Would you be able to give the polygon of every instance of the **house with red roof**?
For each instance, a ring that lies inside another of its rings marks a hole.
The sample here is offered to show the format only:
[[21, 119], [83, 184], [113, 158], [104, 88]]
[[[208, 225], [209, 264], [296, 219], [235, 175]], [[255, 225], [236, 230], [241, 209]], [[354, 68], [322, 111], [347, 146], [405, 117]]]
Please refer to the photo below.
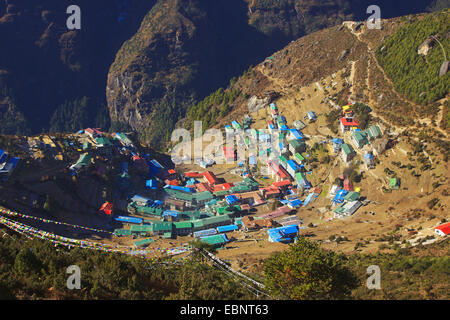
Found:
[[436, 234], [443, 237], [448, 235], [449, 233], [450, 235], [450, 222], [443, 224], [434, 228]]
[[350, 180], [349, 179], [345, 179], [343, 184], [344, 186], [344, 190], [349, 191], [353, 191], [353, 186]]
[[212, 193], [217, 192], [228, 190], [229, 190], [235, 185], [232, 183], [224, 183], [222, 184], [218, 184], [214, 185]]
[[97, 138], [98, 137], [102, 136], [102, 132], [99, 129], [95, 128], [88, 128], [83, 131], [93, 139]]
[[292, 185], [291, 181], [287, 180], [283, 180], [281, 181], [280, 181], [272, 183], [272, 186], [276, 188], [285, 189]]
[[340, 120], [340, 124], [341, 130], [344, 134], [345, 131], [350, 131], [351, 129], [355, 127], [359, 127], [359, 123], [352, 118], [350, 118], [342, 117]]
[[206, 172], [203, 172], [203, 176], [205, 179], [210, 185], [219, 184], [220, 182], [216, 176], [215, 176], [213, 172], [208, 171], [204, 171]]
[[107, 215], [112, 215], [113, 205], [113, 203], [109, 202], [105, 202], [101, 207], [99, 210], [99, 212]]
[[276, 198], [279, 197], [281, 194], [281, 190], [278, 188], [273, 186], [269, 186], [269, 187], [259, 189], [264, 199]]
[[281, 178], [281, 180], [290, 180], [291, 178], [289, 174], [287, 172], [280, 164], [270, 160], [269, 159], [268, 163], [270, 170], [271, 168], [272, 177], [274, 177], [276, 175], [278, 182]]
[[188, 178], [202, 178], [203, 176], [203, 174], [202, 173], [194, 172], [187, 172], [183, 174], [185, 175], [184, 176]]
[[212, 189], [209, 185], [208, 183], [197, 183], [199, 184], [195, 184], [194, 187], [196, 188], [197, 192], [212, 191], [211, 189]]

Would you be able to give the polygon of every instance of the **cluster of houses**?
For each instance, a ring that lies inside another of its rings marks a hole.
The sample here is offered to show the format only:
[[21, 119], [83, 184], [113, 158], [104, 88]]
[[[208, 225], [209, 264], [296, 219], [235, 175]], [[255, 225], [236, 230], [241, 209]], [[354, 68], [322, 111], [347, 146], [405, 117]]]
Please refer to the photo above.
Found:
[[[122, 235], [172, 237], [190, 235], [212, 244], [222, 244], [231, 240], [223, 234], [240, 229], [247, 232], [264, 228], [268, 230], [268, 240], [276, 242], [294, 241], [302, 223], [296, 216], [288, 216], [292, 211], [302, 206], [308, 206], [322, 191], [313, 187], [307, 178], [309, 168], [302, 153], [306, 151], [305, 135], [301, 131], [306, 125], [300, 120], [295, 121], [292, 129], [288, 127], [285, 117], [279, 114], [276, 104], [272, 103], [269, 108], [273, 119], [267, 123], [270, 134], [279, 129], [278, 144], [280, 155], [267, 161], [268, 169], [275, 181], [269, 186], [262, 187], [248, 173], [243, 175], [242, 181], [235, 183], [227, 182], [216, 177], [212, 171], [196, 172], [187, 172], [181, 175], [171, 171], [164, 181], [165, 185], [162, 188], [165, 200], [157, 201], [141, 196], [133, 196], [128, 206], [129, 213], [144, 216], [143, 220], [137, 225], [131, 225], [130, 229], [117, 229], [115, 234]], [[237, 120], [224, 127], [227, 132], [234, 135], [249, 149], [250, 144], [248, 137], [240, 136], [244, 129], [256, 140], [263, 142], [266, 135], [268, 142], [272, 135], [250, 129], [251, 117], [245, 117], [242, 126]], [[249, 216], [250, 209], [266, 203], [270, 199], [277, 199], [281, 203], [280, 207], [271, 212], [261, 216]], [[226, 160], [236, 160], [236, 153], [234, 148], [224, 145], [223, 149]], [[252, 166], [257, 166], [257, 154], [250, 154], [248, 164]], [[307, 116], [312, 122], [318, 117], [311, 111]], [[303, 202], [299, 197], [305, 193], [308, 194]], [[145, 246], [146, 241], [138, 243]], [[262, 150], [270, 153], [274, 150]], [[153, 186], [149, 181], [148, 187]], [[158, 169], [167, 171], [163, 167]], [[205, 163], [203, 167], [210, 165]]]
[[[275, 218], [288, 214], [302, 203], [292, 199], [286, 200], [283, 206], [261, 217], [252, 217], [248, 216], [252, 208], [267, 203], [267, 199], [297, 193], [290, 181], [275, 182], [268, 187], [260, 187], [258, 182], [249, 177], [244, 177], [241, 182], [229, 183], [218, 178], [210, 171], [203, 172], [187, 172], [183, 174], [175, 174], [165, 181], [165, 185], [162, 189], [165, 201], [154, 200], [146, 196], [136, 195], [131, 198], [128, 207], [129, 214], [143, 216], [132, 222], [124, 220], [127, 216], [120, 216], [120, 220], [114, 220], [130, 225], [129, 229], [116, 229], [115, 234], [119, 236], [130, 235], [137, 237], [159, 236], [166, 238], [190, 235], [203, 241], [216, 245], [221, 245], [231, 240], [224, 235], [235, 230], [253, 231], [264, 228], [270, 230], [277, 225]], [[292, 219], [284, 222], [278, 229], [288, 228], [293, 229], [292, 225], [303, 223], [297, 219]], [[147, 245], [152, 242], [137, 240], [140, 247]], [[287, 237], [279, 237], [278, 241], [288, 241]]]
[[[62, 150], [64, 145], [69, 146], [68, 142], [65, 140], [62, 142], [57, 141], [55, 137], [53, 137], [46, 135], [31, 137], [27, 137], [27, 142], [25, 147], [28, 151], [31, 157], [32, 158], [39, 161], [43, 159], [47, 156], [54, 159], [62, 162], [64, 158]], [[60, 146], [58, 150], [57, 144]]]
[[[268, 133], [250, 128], [252, 120], [249, 116], [244, 117], [242, 124], [237, 121], [225, 126], [226, 133], [232, 135], [250, 151], [250, 137], [262, 144], [270, 142], [270, 147], [259, 151], [272, 155], [267, 162], [267, 169], [274, 181], [271, 185], [262, 187], [251, 176], [251, 172], [245, 171], [242, 175], [242, 181], [233, 183], [217, 178], [212, 171], [178, 173], [171, 169], [167, 169], [155, 160], [136, 153], [131, 141], [123, 134], [115, 134], [114, 139], [121, 143], [119, 151], [124, 154], [129, 154], [135, 166], [141, 166], [143, 173], [148, 173], [147, 188], [157, 198], [165, 200], [155, 200], [151, 197], [136, 195], [130, 198], [127, 208], [128, 214], [142, 218], [119, 216], [119, 222], [130, 224], [130, 228], [116, 229], [115, 234], [119, 236], [130, 235], [137, 237], [160, 236], [166, 238], [189, 235], [214, 245], [222, 245], [230, 241], [227, 233], [239, 230], [248, 232], [267, 228], [269, 242], [289, 242], [295, 240], [303, 222], [295, 216], [289, 214], [298, 207], [305, 207], [315, 200], [322, 191], [318, 187], [314, 188], [307, 178], [312, 172], [308, 160], [306, 138], [302, 131], [306, 126], [301, 120], [294, 121], [293, 128], [289, 128], [285, 117], [280, 115], [276, 103], [269, 104], [271, 118], [268, 122]], [[364, 152], [364, 162], [369, 169], [375, 166], [374, 157], [377, 153], [372, 143], [383, 136], [379, 126], [371, 126], [365, 131], [360, 130], [351, 105], [343, 106], [343, 116], [341, 120], [341, 131], [351, 133], [351, 143], [345, 143], [343, 139], [337, 138], [332, 139], [332, 150], [335, 155], [341, 155], [345, 163], [349, 163], [356, 154], [355, 148]], [[364, 203], [358, 190], [354, 191], [350, 180], [342, 178], [342, 186], [333, 186], [331, 192], [334, 216], [340, 218], [354, 214]], [[267, 203], [269, 199], [276, 199], [282, 206], [269, 213], [259, 216], [249, 215], [253, 208]], [[232, 161], [236, 161], [236, 151], [234, 147], [223, 145], [223, 153], [226, 159]], [[97, 147], [110, 145], [95, 130], [89, 133], [95, 141]], [[249, 152], [248, 167], [256, 167], [258, 163], [258, 154]], [[148, 239], [135, 242], [136, 247], [143, 247], [155, 240]], [[121, 177], [126, 177], [128, 173], [128, 162], [121, 165]], [[311, 122], [317, 120], [317, 115], [311, 111], [304, 117]], [[201, 167], [206, 168], [213, 165], [214, 161], [203, 160]], [[111, 206], [106, 203], [101, 210], [110, 212]], [[278, 133], [275, 145], [271, 140], [274, 132]], [[276, 157], [272, 147], [277, 147], [279, 152]]]

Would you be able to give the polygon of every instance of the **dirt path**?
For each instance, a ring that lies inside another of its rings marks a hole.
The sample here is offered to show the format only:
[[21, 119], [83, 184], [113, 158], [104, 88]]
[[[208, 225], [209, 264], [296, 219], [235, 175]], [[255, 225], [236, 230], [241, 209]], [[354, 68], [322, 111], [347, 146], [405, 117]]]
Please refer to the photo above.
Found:
[[[355, 37], [356, 36], [358, 40], [366, 45], [370, 56], [372, 59], [369, 59], [368, 64], [366, 83], [368, 90], [369, 103], [373, 105], [377, 104], [373, 98], [371, 94], [370, 86], [369, 85], [370, 81], [369, 81], [371, 69], [371, 64], [372, 60], [375, 62], [377, 68], [382, 74], [385, 81], [387, 81], [391, 88], [392, 92], [394, 92], [400, 100], [413, 106], [417, 109], [421, 107], [421, 106], [407, 99], [396, 90], [393, 83], [379, 63], [377, 59], [374, 51], [371, 47], [369, 42], [364, 40], [362, 36], [364, 32], [355, 32], [352, 27], [352, 25], [346, 24], [345, 25]], [[419, 118], [419, 124], [425, 124], [433, 127], [434, 130], [438, 131], [445, 137], [444, 140], [449, 140], [447, 132], [441, 128], [439, 126], [443, 117], [443, 105], [441, 105], [438, 117], [437, 125], [434, 125], [430, 118]], [[388, 124], [392, 127], [396, 129], [397, 133], [403, 132], [406, 128], [396, 126], [379, 114], [372, 110], [373, 114], [384, 122]], [[352, 61], [352, 73], [354, 66]], [[353, 78], [352, 80], [352, 89], [353, 91]]]

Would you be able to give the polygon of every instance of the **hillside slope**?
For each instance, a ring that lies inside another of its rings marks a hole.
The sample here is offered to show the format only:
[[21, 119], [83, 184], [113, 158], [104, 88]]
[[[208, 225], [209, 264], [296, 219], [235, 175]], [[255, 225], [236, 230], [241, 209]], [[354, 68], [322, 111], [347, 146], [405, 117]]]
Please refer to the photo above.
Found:
[[[342, 22], [349, 19], [362, 20], [367, 18], [366, 10], [370, 3], [362, 0], [320, 1], [304, 1], [292, 0], [274, 1], [256, 0], [228, 1], [220, 0], [213, 3], [199, 0], [171, 0], [158, 2], [146, 16], [138, 32], [121, 47], [109, 72], [106, 92], [113, 128], [130, 128], [139, 132], [142, 138], [154, 145], [163, 143], [167, 138], [176, 121], [185, 115], [187, 107], [227, 84], [231, 78], [240, 74], [250, 66], [256, 64], [269, 54], [301, 36]], [[425, 10], [427, 5], [418, 1], [408, 1], [408, 6], [399, 3], [393, 4], [389, 1], [382, 1], [383, 15], [388, 17]]]

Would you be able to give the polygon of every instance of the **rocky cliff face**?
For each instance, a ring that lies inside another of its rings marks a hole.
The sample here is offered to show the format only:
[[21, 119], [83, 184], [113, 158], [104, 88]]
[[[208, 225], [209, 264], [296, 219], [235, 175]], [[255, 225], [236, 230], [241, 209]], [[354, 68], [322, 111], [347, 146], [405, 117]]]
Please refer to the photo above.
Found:
[[[94, 1], [84, 0], [35, 0], [31, 1], [21, 0], [1, 0], [0, 5], [0, 38], [2, 43], [0, 53], [0, 101], [7, 101], [1, 105], [9, 107], [0, 108], [0, 117], [7, 119], [10, 123], [0, 129], [4, 133], [15, 133], [17, 125], [16, 114], [26, 121], [25, 129], [29, 132], [37, 132], [48, 129], [50, 120], [55, 111], [66, 101], [72, 101], [85, 96], [95, 101], [95, 105], [106, 105], [104, 95], [107, 71], [120, 45], [137, 30], [138, 24], [130, 19], [130, 15], [140, 21], [147, 10], [153, 5], [154, 1], [130, 0], [98, 0]], [[67, 30], [66, 21], [69, 16], [66, 12], [68, 5], [78, 5], [81, 9], [81, 30]], [[94, 116], [98, 110], [91, 110]], [[22, 124], [19, 131], [23, 132]]]

